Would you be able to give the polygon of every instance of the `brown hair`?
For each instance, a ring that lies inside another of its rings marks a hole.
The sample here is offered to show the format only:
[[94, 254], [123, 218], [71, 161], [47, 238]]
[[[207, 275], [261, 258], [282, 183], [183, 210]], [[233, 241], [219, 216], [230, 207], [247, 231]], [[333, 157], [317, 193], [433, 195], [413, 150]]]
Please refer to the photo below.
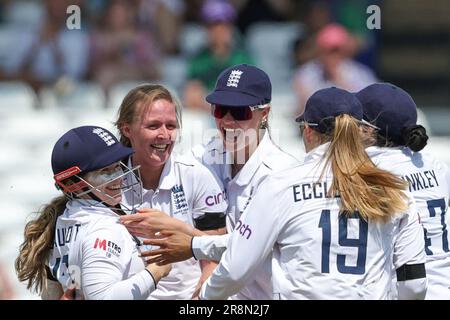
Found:
[[15, 261], [15, 267], [19, 281], [27, 281], [27, 289], [34, 289], [36, 292], [41, 293], [47, 278], [46, 264], [54, 241], [56, 223], [58, 216], [63, 213], [68, 200], [66, 196], [60, 196], [55, 198], [40, 211], [37, 218], [27, 223], [24, 232], [24, 241], [21, 245], [19, 251], [19, 255]]
[[360, 129], [357, 120], [348, 115], [343, 114], [335, 118], [334, 130], [325, 139], [331, 142], [325, 157], [326, 161], [324, 171], [330, 166], [333, 173], [333, 179], [330, 191], [330, 196], [340, 196], [341, 202], [341, 212], [350, 212], [358, 211], [366, 221], [370, 220], [386, 222], [391, 216], [407, 209], [406, 195], [403, 191], [407, 185], [402, 179], [389, 172], [376, 167], [367, 154], [360, 136]]
[[143, 84], [131, 90], [124, 98], [118, 111], [118, 118], [115, 124], [119, 132], [121, 143], [131, 148], [131, 142], [122, 132], [122, 128], [124, 124], [130, 124], [137, 120], [140, 117], [143, 103], [147, 106], [149, 106], [155, 101], [161, 99], [167, 100], [175, 105], [175, 108], [177, 120], [177, 127], [181, 128], [182, 124], [181, 113], [181, 105], [178, 100], [168, 89], [161, 85], [153, 84]]

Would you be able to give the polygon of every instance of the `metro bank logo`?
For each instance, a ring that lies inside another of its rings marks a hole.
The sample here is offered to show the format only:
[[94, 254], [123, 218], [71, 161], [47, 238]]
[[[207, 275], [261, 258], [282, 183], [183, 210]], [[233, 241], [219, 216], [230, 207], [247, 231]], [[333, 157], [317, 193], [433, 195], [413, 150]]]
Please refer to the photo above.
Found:
[[98, 248], [101, 249], [105, 250], [106, 252], [106, 245], [107, 241], [106, 240], [102, 240], [98, 238], [97, 238], [94, 245], [94, 249]]
[[98, 249], [97, 248], [101, 250], [106, 251], [106, 255], [107, 257], [111, 257], [113, 255], [117, 257], [119, 257], [122, 248], [115, 243], [111, 241], [104, 239], [96, 238], [96, 240], [94, 244], [94, 249]]
[[236, 224], [235, 230], [239, 232], [239, 234], [246, 238], [248, 240], [252, 233], [250, 226], [249, 228], [249, 225], [243, 224], [241, 220], [238, 220], [237, 225]]

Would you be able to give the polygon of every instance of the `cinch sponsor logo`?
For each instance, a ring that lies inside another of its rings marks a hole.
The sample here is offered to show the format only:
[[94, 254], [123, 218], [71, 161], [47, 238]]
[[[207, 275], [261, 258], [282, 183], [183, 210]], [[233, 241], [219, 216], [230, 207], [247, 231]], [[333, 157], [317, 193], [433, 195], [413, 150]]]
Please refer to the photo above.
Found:
[[252, 233], [251, 229], [249, 226], [242, 223], [240, 219], [237, 223], [235, 230], [239, 232], [244, 238], [245, 236], [248, 240]]
[[215, 195], [211, 195], [207, 197], [206, 196], [205, 202], [207, 206], [211, 206], [220, 204], [220, 203], [226, 199], [226, 195], [225, 191], [223, 191]]

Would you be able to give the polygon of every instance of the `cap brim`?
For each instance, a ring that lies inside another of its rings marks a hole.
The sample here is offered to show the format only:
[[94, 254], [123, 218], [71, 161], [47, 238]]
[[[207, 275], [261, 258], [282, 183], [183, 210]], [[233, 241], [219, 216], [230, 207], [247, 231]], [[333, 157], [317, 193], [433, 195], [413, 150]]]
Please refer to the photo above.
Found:
[[303, 122], [305, 120], [304, 117], [304, 113], [296, 117], [295, 121], [298, 122]]
[[362, 124], [366, 125], [367, 126], [377, 130], [380, 130], [380, 128], [372, 124], [364, 119], [360, 120]]
[[96, 159], [95, 163], [91, 164], [92, 166], [91, 170], [95, 170], [103, 168], [108, 166], [114, 163], [122, 160], [128, 157], [135, 152], [132, 148], [131, 148], [123, 146], [120, 142], [117, 142], [118, 144], [100, 157]]
[[264, 103], [264, 102], [253, 96], [243, 93], [235, 91], [216, 91], [206, 96], [206, 101], [212, 104], [216, 104], [230, 106], [252, 106]]

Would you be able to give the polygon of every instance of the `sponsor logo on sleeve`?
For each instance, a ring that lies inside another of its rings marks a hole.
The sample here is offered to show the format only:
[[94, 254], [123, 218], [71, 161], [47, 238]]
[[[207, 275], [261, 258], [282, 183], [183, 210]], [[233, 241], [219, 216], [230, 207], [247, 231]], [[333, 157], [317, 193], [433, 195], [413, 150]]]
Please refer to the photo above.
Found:
[[236, 223], [235, 231], [240, 232], [238, 233], [244, 237], [244, 238], [249, 239], [252, 233], [252, 231], [249, 225], [243, 224], [241, 220], [238, 220], [237, 225]]
[[111, 241], [104, 239], [97, 238], [94, 244], [94, 249], [102, 250], [106, 252], [106, 256], [109, 257], [113, 255], [117, 257], [119, 257], [121, 252], [121, 247], [118, 246], [118, 245]]
[[217, 194], [210, 195], [205, 198], [205, 204], [208, 206], [212, 206], [217, 205], [221, 203], [225, 200], [226, 200], [226, 193], [227, 192], [223, 191]]

